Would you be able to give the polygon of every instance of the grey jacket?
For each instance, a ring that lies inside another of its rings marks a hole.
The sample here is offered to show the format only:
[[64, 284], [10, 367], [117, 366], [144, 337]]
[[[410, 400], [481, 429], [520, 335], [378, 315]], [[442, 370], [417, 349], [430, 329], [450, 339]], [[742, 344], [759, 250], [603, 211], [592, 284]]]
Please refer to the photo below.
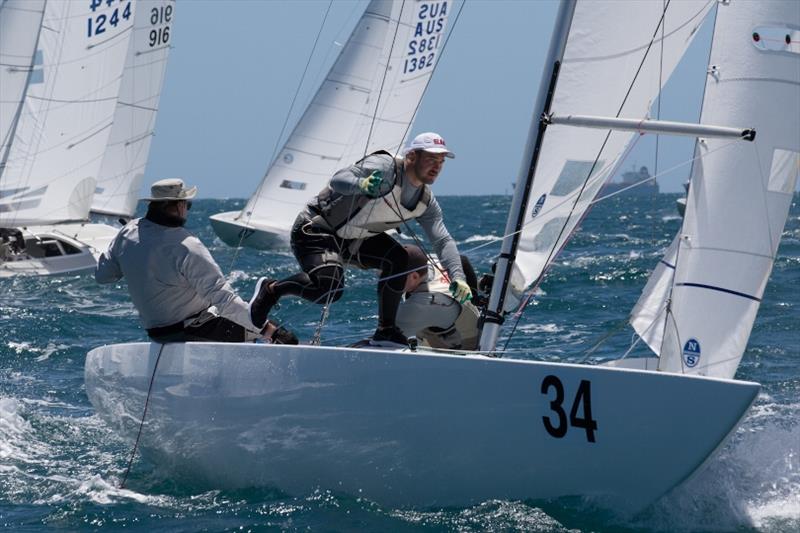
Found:
[[404, 208], [413, 209], [424, 196], [427, 207], [421, 215], [414, 217], [425, 233], [434, 250], [449, 273], [452, 279], [465, 279], [456, 243], [444, 225], [442, 211], [436, 199], [427, 187], [414, 187], [405, 176], [402, 160], [396, 160], [391, 155], [379, 152], [368, 156], [361, 162], [338, 171], [331, 180], [328, 187], [309, 203], [307, 211], [310, 219], [320, 214], [336, 219], [346, 220], [353, 215], [353, 209], [361, 207], [358, 200], [364, 198], [358, 187], [359, 181], [376, 170], [381, 172], [384, 179], [379, 195], [387, 195], [397, 183], [402, 187], [400, 202]]
[[142, 217], [134, 220], [121, 229], [106, 251], [100, 256], [94, 277], [98, 283], [112, 283], [124, 277], [132, 300], [139, 313], [141, 322], [145, 329], [176, 324], [215, 305], [216, 313], [254, 332], [260, 330], [250, 319], [249, 306], [234, 291], [205, 246], [185, 228], [162, 226]]

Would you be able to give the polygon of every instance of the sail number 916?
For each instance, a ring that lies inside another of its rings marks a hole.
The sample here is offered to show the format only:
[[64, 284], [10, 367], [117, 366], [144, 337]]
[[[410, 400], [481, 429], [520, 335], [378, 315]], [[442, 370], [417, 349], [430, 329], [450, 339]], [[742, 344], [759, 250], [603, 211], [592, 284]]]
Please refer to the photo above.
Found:
[[150, 13], [150, 22], [152, 26], [156, 26], [160, 24], [165, 24], [165, 26], [151, 29], [149, 33], [149, 46], [152, 47], [168, 44], [169, 40], [170, 27], [168, 23], [172, 20], [173, 9], [173, 5], [167, 5], [159, 8], [153, 7]]
[[[555, 417], [551, 416], [543, 416], [542, 418], [545, 429], [552, 437], [563, 438], [567, 433], [568, 425], [585, 430], [587, 441], [591, 443], [595, 443], [595, 432], [597, 428], [597, 422], [592, 418], [591, 407], [591, 385], [589, 380], [581, 380], [573, 401], [568, 419], [563, 406], [565, 395], [563, 385], [559, 378], [553, 375], [549, 375], [542, 381], [541, 393], [549, 396], [552, 389], [556, 396], [550, 400], [550, 409], [555, 413]], [[582, 417], [578, 414], [582, 410]]]

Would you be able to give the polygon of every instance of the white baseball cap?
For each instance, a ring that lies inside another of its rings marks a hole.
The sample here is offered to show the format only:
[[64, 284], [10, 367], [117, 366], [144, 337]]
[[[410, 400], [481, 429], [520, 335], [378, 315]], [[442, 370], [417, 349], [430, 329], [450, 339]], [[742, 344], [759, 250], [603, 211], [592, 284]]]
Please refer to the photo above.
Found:
[[417, 150], [421, 150], [432, 153], [444, 153], [449, 158], [453, 158], [456, 156], [447, 147], [444, 139], [439, 134], [432, 132], [426, 132], [418, 135], [413, 139], [406, 149], [406, 153]]

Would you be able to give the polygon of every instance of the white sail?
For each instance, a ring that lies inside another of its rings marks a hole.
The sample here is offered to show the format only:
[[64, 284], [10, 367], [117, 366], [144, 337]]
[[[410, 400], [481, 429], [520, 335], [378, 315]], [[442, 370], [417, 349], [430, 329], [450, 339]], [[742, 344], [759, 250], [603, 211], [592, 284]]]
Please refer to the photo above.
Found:
[[295, 218], [309, 200], [325, 186], [335, 171], [360, 159], [367, 153], [378, 149], [395, 150], [402, 146], [442, 47], [446, 22], [453, 3], [446, 0], [422, 2], [392, 2], [384, 0], [373, 0], [368, 6], [320, 88], [266, 174], [261, 184], [237, 218], [244, 223], [267, 227], [287, 235]]
[[[576, 6], [551, 108], [555, 115], [587, 115], [630, 118], [646, 118], [653, 101], [692, 41], [696, 31], [713, 4], [706, 0], [673, 2], [625, 1], [598, 2], [579, 1]], [[537, 281], [563, 246], [604, 183], [612, 176], [636, 133], [550, 125], [545, 134], [531, 191], [510, 288], [515, 295]], [[526, 175], [529, 161], [523, 162]], [[662, 28], [660, 22], [666, 5]]]
[[4, 164], [14, 131], [14, 127], [23, 101], [29, 77], [34, 76], [35, 53], [45, 4], [44, 0], [7, 0], [0, 4], [0, 174]]
[[139, 192], [144, 174], [155, 125], [157, 111], [171, 43], [175, 12], [175, 0], [137, 0], [132, 36], [130, 41], [113, 124], [103, 159], [91, 211], [105, 214], [132, 217], [135, 211]]
[[677, 235], [651, 274], [639, 299], [631, 312], [630, 323], [636, 332], [655, 354], [660, 354], [664, 334], [668, 300], [672, 285], [678, 244]]
[[97, 176], [111, 126], [133, 19], [134, 2], [91, 2], [87, 0], [47, 2], [38, 44], [42, 59], [42, 76], [30, 80], [14, 137], [0, 181], [0, 224], [10, 226], [87, 219]]
[[767, 2], [725, 2], [719, 3], [701, 118], [702, 123], [721, 125], [745, 124], [757, 130], [755, 142], [724, 149], [727, 141], [710, 139], [698, 143], [698, 152], [705, 157], [694, 167], [677, 258], [671, 306], [671, 314], [662, 347], [660, 368], [664, 370], [729, 378], [733, 377], [745, 348], [772, 267], [800, 168], [800, 4], [793, 0], [771, 0]]

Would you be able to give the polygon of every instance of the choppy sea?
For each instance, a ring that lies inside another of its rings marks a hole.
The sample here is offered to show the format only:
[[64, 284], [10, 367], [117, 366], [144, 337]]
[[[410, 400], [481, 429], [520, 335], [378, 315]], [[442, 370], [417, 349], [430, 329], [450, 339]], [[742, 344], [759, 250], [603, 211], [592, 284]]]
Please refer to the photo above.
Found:
[[[91, 274], [0, 280], [0, 527], [13, 531], [425, 531], [733, 531], [800, 532], [800, 197], [796, 196], [771, 277], [737, 378], [761, 382], [763, 391], [729, 443], [693, 477], [636, 517], [617, 515], [572, 502], [563, 506], [549, 502], [491, 500], [469, 507], [394, 509], [324, 486], [306, 494], [287, 494], [276, 488], [224, 491], [182, 484], [164, 475], [156, 466], [137, 456], [125, 489], [118, 489], [132, 445], [107, 429], [90, 404], [84, 391], [83, 368], [86, 351], [103, 344], [146, 340], [123, 285], [97, 286]], [[676, 194], [651, 197], [617, 197], [599, 204], [583, 222], [581, 230], [560, 256], [523, 316], [508, 346], [510, 356], [575, 362], [584, 359], [586, 350], [623, 323], [652, 269], [681, 223], [675, 208]], [[188, 226], [209, 248], [240, 294], [248, 300], [259, 276], [282, 277], [297, 268], [290, 252], [235, 251], [216, 239], [206, 217], [214, 213], [242, 208], [243, 200], [200, 200], [195, 203]], [[493, 239], [503, 233], [509, 197], [440, 197], [449, 230], [480, 273], [488, 270], [500, 247]], [[325, 344], [345, 344], [370, 335], [376, 323], [375, 273], [351, 272], [345, 296], [333, 306], [321, 336]], [[286, 299], [274, 316], [307, 340], [313, 335], [321, 309]], [[591, 355], [595, 359], [611, 359], [631, 347], [631, 330], [623, 328]]]

